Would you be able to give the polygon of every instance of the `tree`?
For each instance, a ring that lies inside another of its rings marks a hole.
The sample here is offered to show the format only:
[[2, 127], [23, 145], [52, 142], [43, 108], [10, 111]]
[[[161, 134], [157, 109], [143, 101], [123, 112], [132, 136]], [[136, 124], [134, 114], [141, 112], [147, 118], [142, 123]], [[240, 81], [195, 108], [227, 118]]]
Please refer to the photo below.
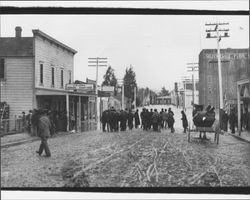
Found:
[[170, 91], [166, 90], [165, 86], [163, 86], [160, 93], [161, 96], [165, 96], [169, 95], [169, 92]]
[[111, 66], [109, 66], [104, 76], [103, 75], [104, 80], [102, 84], [102, 86], [114, 86], [115, 90], [114, 92], [116, 96], [117, 92], [117, 80], [115, 75], [114, 70]]
[[110, 66], [109, 66], [104, 76], [103, 75], [104, 80], [102, 84], [102, 86], [114, 86], [114, 88], [117, 84], [117, 80], [116, 77], [114, 73], [114, 69]]
[[134, 99], [134, 88], [137, 87], [136, 81], [136, 77], [135, 72], [134, 72], [132, 67], [130, 65], [130, 68], [126, 68], [126, 71], [123, 79], [124, 83], [124, 94], [125, 96], [133, 101]]

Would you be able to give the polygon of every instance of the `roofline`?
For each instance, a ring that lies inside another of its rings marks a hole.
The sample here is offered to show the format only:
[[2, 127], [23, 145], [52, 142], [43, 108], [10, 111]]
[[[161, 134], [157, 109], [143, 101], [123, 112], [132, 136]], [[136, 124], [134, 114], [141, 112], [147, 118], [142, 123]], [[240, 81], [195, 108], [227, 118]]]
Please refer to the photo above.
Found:
[[[228, 50], [248, 50], [249, 52], [249, 48], [222, 48], [219, 50], [223, 51]], [[217, 48], [212, 48], [214, 49], [203, 49], [199, 52], [201, 53], [207, 51], [217, 51]]]
[[35, 35], [38, 35], [45, 38], [50, 41], [60, 46], [61, 46], [61, 47], [66, 49], [74, 54], [78, 53], [77, 52], [77, 51], [71, 48], [55, 39], [48, 35], [38, 29], [33, 29], [32, 31], [35, 37]]
[[20, 39], [24, 38], [25, 39], [30, 38], [30, 39], [34, 37], [19, 37], [21, 38], [13, 37], [0, 37], [0, 39]]

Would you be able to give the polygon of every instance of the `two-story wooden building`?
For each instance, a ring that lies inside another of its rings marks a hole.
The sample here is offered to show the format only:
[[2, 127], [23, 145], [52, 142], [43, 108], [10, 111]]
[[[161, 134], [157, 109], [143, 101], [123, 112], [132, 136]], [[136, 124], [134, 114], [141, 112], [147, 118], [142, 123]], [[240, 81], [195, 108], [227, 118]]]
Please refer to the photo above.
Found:
[[[93, 93], [70, 91], [65, 88], [66, 84], [73, 83], [74, 71], [74, 56], [77, 52], [77, 51], [58, 41], [50, 36], [39, 30], [33, 30], [33, 37], [22, 37], [21, 32], [22, 31], [21, 27], [16, 27], [16, 37], [0, 37], [0, 57], [1, 61], [0, 70], [0, 76], [2, 84], [0, 98], [1, 102], [7, 102], [10, 107], [10, 122], [11, 122], [24, 111], [27, 114], [29, 110], [36, 108], [46, 108], [59, 113], [65, 113], [66, 117], [62, 117], [58, 120], [62, 120], [60, 125], [65, 124], [65, 126], [60, 126], [58, 130], [69, 130], [69, 115], [74, 116], [77, 122], [78, 122], [76, 128], [80, 129], [83, 120], [88, 120], [93, 114], [89, 113], [89, 98], [92, 98], [96, 95]], [[13, 123], [10, 126], [12, 130], [14, 127]]]

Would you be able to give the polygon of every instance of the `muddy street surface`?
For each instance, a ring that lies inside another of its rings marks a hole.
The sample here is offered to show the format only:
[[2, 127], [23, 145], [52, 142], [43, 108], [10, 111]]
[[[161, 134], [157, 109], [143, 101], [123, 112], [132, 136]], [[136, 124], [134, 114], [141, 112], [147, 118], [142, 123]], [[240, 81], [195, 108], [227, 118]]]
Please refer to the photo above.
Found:
[[36, 141], [6, 148], [1, 148], [1, 183], [2, 187], [148, 187], [209, 186], [213, 187], [226, 186], [250, 186], [250, 144], [236, 139], [227, 134], [221, 135], [219, 145], [213, 142], [213, 134], [208, 134], [209, 140], [203, 141], [192, 138], [190, 143], [188, 143], [186, 134], [182, 133], [182, 129], [176, 127], [176, 132], [171, 134], [169, 129], [164, 129], [160, 132], [146, 131], [139, 129], [131, 131], [110, 133], [104, 133], [99, 131], [80, 133], [76, 133], [64, 136], [49, 139], [49, 145], [53, 156], [49, 158], [39, 156], [34, 152], [38, 149], [40, 142]]

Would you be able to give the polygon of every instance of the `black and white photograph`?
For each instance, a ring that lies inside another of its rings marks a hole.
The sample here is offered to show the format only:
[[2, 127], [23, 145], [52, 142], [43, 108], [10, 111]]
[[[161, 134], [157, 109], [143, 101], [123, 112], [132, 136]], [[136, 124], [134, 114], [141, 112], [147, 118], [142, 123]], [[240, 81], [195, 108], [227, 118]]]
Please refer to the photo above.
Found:
[[114, 192], [209, 193], [249, 194], [250, 180], [250, 81], [249, 48], [249, 2], [244, 0], [238, 1], [118, 1], [43, 1], [0, 1], [0, 126], [1, 148], [1, 190], [23, 190], [95, 192]]

